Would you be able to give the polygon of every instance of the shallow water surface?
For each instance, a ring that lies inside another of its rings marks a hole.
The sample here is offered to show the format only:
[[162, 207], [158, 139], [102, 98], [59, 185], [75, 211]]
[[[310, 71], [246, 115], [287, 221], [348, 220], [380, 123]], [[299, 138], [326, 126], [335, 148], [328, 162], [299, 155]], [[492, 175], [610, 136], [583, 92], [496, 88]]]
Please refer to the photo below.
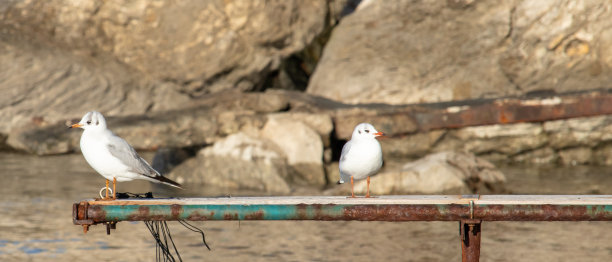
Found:
[[[72, 203], [82, 199], [95, 197], [105, 180], [93, 171], [80, 155], [41, 157], [5, 153], [0, 155], [0, 177], [2, 181], [0, 207], [0, 261], [65, 261], [84, 260], [109, 261], [155, 261], [155, 248], [153, 239], [142, 222], [121, 222], [110, 235], [106, 235], [104, 226], [95, 226], [85, 235], [81, 227], [71, 224]], [[205, 230], [207, 239], [213, 250], [209, 251], [202, 245], [200, 236], [173, 222], [169, 223], [174, 239], [184, 261], [441, 261], [461, 261], [457, 222], [376, 222], [260, 221], [212, 221], [192, 223]], [[481, 261], [612, 261], [612, 222], [483, 222]], [[502, 167], [508, 178], [507, 188], [514, 194], [612, 194], [612, 173], [606, 167], [541, 167], [537, 168], [515, 167]], [[207, 196], [252, 194], [252, 192], [223, 192], [192, 188], [184, 191], [175, 191], [167, 187], [151, 186], [147, 181], [122, 182], [117, 186], [120, 192], [142, 192], [153, 191], [156, 196]], [[313, 195], [319, 192], [304, 192]]]

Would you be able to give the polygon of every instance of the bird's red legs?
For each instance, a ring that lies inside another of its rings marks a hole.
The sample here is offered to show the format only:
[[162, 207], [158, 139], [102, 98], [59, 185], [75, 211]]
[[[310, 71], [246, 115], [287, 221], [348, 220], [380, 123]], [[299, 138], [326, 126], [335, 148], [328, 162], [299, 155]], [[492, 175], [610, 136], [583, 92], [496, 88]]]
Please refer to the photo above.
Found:
[[369, 190], [370, 181], [370, 177], [368, 175], [367, 180], [367, 192], [365, 197], [368, 198], [370, 197]]
[[354, 185], [353, 178], [351, 175], [351, 198], [355, 198], [354, 191]]
[[[113, 177], [113, 200], [116, 200], [116, 177]], [[369, 180], [369, 177], [368, 178]]]
[[110, 182], [107, 178], [106, 180], [106, 191], [104, 200], [108, 200], [109, 198], [109, 182]]

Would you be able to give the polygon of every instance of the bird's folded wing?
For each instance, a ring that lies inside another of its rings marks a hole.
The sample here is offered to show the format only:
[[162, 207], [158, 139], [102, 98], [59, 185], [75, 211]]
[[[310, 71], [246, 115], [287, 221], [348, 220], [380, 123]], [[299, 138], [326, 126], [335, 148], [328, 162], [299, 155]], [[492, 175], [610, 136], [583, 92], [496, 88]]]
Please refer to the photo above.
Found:
[[352, 142], [352, 140], [349, 140], [343, 147], [341, 153], [341, 157], [340, 161], [341, 161], [345, 160], [350, 150]]
[[[343, 147], [341, 152], [340, 163], [344, 162], [346, 160], [347, 156], [348, 155], [351, 148], [352, 142], [350, 139]], [[343, 183], [346, 181], [350, 180], [350, 176], [342, 171], [342, 169], [340, 169], [340, 179], [339, 183]]]
[[110, 152], [113, 156], [118, 158], [122, 163], [130, 168], [129, 171], [147, 176], [154, 178], [161, 175], [154, 169], [143, 159], [139, 156], [133, 147], [128, 144], [125, 140], [120, 137], [113, 135], [110, 139], [108, 146], [107, 146]]

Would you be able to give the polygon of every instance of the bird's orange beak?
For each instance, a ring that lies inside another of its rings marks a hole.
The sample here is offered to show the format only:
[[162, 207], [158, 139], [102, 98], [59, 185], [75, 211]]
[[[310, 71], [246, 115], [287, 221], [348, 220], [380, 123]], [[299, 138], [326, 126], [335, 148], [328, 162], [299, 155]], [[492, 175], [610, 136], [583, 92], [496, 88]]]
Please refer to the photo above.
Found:
[[374, 133], [375, 137], [385, 137], [385, 134], [382, 132], [376, 132], [378, 133]]
[[81, 124], [77, 123], [78, 124], [74, 124], [69, 127], [71, 128], [78, 128], [82, 126]]

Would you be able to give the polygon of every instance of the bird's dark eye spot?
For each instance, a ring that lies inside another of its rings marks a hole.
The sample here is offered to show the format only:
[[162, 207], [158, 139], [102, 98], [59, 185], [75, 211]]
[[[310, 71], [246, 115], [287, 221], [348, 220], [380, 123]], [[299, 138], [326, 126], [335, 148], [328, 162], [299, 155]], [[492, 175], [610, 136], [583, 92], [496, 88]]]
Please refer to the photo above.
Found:
[[365, 132], [368, 133], [369, 133], [369, 130], [366, 129]]
[[89, 120], [85, 123], [90, 124], [91, 124], [91, 120]]
[[96, 125], [99, 125], [99, 121], [96, 121]]
[[361, 130], [358, 130], [358, 133], [361, 134]]

